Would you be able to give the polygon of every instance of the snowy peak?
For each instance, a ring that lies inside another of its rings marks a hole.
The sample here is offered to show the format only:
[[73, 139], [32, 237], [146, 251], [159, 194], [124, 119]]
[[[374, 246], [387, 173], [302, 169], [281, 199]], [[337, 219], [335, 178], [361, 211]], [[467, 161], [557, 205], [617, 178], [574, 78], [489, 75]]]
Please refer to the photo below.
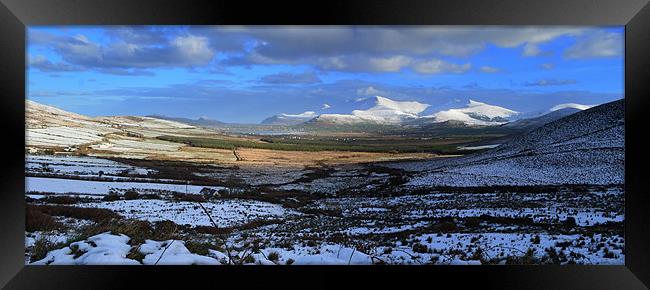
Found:
[[307, 111], [300, 114], [294, 114], [296, 115], [282, 113], [284, 114], [279, 115], [280, 117], [289, 118], [312, 118], [318, 115], [313, 111]]
[[296, 125], [307, 121], [317, 116], [317, 114], [313, 111], [308, 111], [298, 114], [288, 114], [284, 113], [277, 115], [265, 119], [260, 123], [268, 125]]
[[397, 111], [409, 114], [417, 115], [430, 106], [427, 104], [420, 103], [416, 101], [396, 101], [380, 96], [375, 96], [375, 103], [377, 105], [369, 110], [376, 109], [374, 110], [381, 109], [385, 109]]
[[579, 110], [585, 110], [590, 108], [594, 106], [595, 105], [585, 105], [573, 103], [567, 103], [563, 104], [560, 104], [553, 107], [548, 111], [554, 112], [552, 111], [557, 111], [562, 109], [571, 108]]
[[462, 108], [445, 110], [426, 117], [434, 119], [434, 122], [438, 122], [459, 121], [469, 125], [498, 125], [506, 123], [514, 116], [518, 115], [519, 112], [505, 108], [472, 100], [470, 100], [466, 107]]
[[476, 101], [470, 99], [467, 107], [464, 111], [479, 114], [491, 118], [496, 118], [501, 117], [506, 118], [518, 114], [519, 112], [501, 107], [480, 102]]
[[357, 109], [352, 111], [351, 114], [324, 114], [318, 117], [319, 121], [325, 121], [329, 123], [339, 123], [343, 124], [360, 123], [398, 124], [406, 120], [419, 118], [418, 114], [425, 110], [430, 105], [413, 101], [396, 101], [380, 96], [376, 96], [370, 99], [363, 99], [358, 101], [372, 101], [374, 105], [368, 109], [364, 110]]

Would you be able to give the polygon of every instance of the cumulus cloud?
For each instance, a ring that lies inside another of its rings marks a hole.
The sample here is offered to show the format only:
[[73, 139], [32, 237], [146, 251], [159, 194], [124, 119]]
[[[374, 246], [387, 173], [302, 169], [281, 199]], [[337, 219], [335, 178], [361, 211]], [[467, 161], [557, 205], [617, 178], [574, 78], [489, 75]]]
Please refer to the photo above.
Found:
[[282, 73], [267, 75], [261, 78], [261, 82], [272, 84], [309, 84], [320, 83], [321, 81], [315, 73], [311, 72], [305, 72], [303, 73]]
[[568, 85], [577, 83], [577, 80], [567, 79], [560, 80], [556, 79], [542, 79], [532, 82], [527, 83], [524, 85], [529, 86], [555, 86]]
[[524, 45], [523, 54], [525, 56], [535, 56], [539, 55], [541, 51], [537, 45], [532, 43], [526, 43], [528, 44]]
[[367, 86], [369, 87], [360, 88], [356, 90], [356, 94], [359, 96], [376, 96], [380, 95], [384, 96], [389, 94], [385, 91], [377, 89], [376, 88], [372, 86]]
[[[581, 58], [620, 55], [620, 34], [579, 27], [489, 27], [449, 26], [382, 27], [378, 26], [252, 26], [195, 26], [183, 27], [127, 26], [103, 28], [103, 41], [90, 39], [85, 35], [52, 34], [44, 30], [29, 28], [29, 44], [52, 49], [63, 60], [59, 66], [63, 72], [67, 66], [96, 69], [101, 67], [106, 71], [131, 69], [217, 67], [261, 65], [307, 65], [319, 70], [327, 70], [358, 72], [399, 72], [407, 68], [420, 74], [463, 73], [471, 68], [470, 62], [461, 60], [484, 50], [487, 44], [502, 48], [520, 49], [523, 56], [534, 56], [546, 54], [539, 47], [562, 36], [577, 38], [575, 45], [564, 52], [565, 58]], [[44, 70], [56, 70], [56, 65], [40, 63]]]
[[[139, 33], [133, 29], [119, 29], [115, 31], [106, 28], [106, 31], [112, 31], [110, 35], [111, 42], [102, 43], [93, 41], [83, 34], [68, 36], [53, 35], [42, 31], [36, 31], [30, 34], [30, 38], [35, 44], [47, 47], [55, 51], [63, 61], [59, 65], [62, 69], [66, 66], [78, 69], [95, 69], [111, 72], [129, 72], [133, 69], [143, 69], [159, 67], [188, 67], [208, 64], [215, 55], [215, 51], [209, 47], [209, 40], [205, 37], [188, 34], [172, 35], [166, 38], [154, 37], [148, 34]], [[45, 61], [34, 62], [34, 67], [46, 69], [49, 64]]]
[[596, 58], [599, 57], [613, 57], [622, 55], [623, 51], [623, 36], [618, 33], [598, 31], [594, 31], [587, 36], [583, 38], [578, 39], [574, 45], [566, 49], [563, 56], [568, 59]]
[[439, 59], [430, 59], [432, 60], [419, 61], [413, 64], [413, 69], [417, 72], [427, 74], [450, 73], [463, 73], [467, 71], [471, 68], [471, 63], [466, 63], [461, 65], [447, 62]]
[[505, 48], [516, 48], [524, 45], [523, 55], [532, 56], [542, 53], [538, 46], [562, 36], [578, 36], [586, 29], [573, 27], [451, 27], [444, 26], [428, 27], [357, 27], [335, 26], [318, 27], [283, 26], [279, 27], [243, 27], [230, 31], [227, 38], [237, 34], [245, 34], [253, 38], [250, 50], [245, 54], [223, 61], [227, 65], [282, 64], [308, 64], [324, 70], [386, 72], [396, 72], [408, 66], [421, 73], [457, 73], [466, 69], [461, 65], [453, 67], [440, 64], [440, 69], [435, 69], [437, 61], [426, 61], [433, 59], [440, 60], [444, 57], [467, 57], [482, 51], [488, 43]]
[[480, 71], [484, 73], [495, 73], [500, 71], [500, 69], [495, 67], [489, 66], [482, 66], [481, 68], [480, 66]]
[[553, 63], [544, 63], [540, 65], [543, 69], [550, 70], [556, 67], [555, 66]]
[[28, 66], [31, 70], [34, 68], [44, 72], [50, 72], [73, 71], [77, 71], [81, 69], [68, 64], [60, 62], [53, 62], [49, 60], [45, 57], [41, 55], [38, 55], [33, 57], [29, 57], [28, 62]]
[[326, 110], [332, 107], [328, 104], [326, 103], [321, 106], [321, 110]]

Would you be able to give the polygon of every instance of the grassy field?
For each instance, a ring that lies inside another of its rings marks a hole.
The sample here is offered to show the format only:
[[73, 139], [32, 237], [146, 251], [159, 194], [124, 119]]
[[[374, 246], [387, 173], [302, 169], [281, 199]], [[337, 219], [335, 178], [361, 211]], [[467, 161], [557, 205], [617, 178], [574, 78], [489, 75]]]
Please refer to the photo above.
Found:
[[193, 147], [214, 148], [220, 149], [245, 148], [291, 151], [334, 151], [369, 152], [415, 153], [422, 152], [428, 153], [453, 154], [458, 153], [457, 147], [460, 145], [481, 140], [481, 137], [435, 138], [426, 139], [418, 138], [383, 138], [377, 137], [371, 138], [367, 137], [361, 138], [319, 137], [303, 137], [299, 138], [293, 137], [269, 137], [256, 140], [232, 140], [216, 138], [173, 136], [164, 135], [157, 138], [162, 140], [186, 144]]

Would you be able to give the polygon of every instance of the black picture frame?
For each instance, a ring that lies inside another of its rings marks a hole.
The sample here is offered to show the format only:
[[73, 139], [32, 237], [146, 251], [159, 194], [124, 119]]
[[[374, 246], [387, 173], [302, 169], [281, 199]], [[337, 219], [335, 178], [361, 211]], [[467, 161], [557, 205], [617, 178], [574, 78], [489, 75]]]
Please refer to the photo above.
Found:
[[[170, 288], [177, 286], [187, 288], [203, 283], [210, 287], [251, 287], [255, 285], [297, 288], [328, 285], [333, 286], [391, 286], [406, 287], [454, 285], [461, 288], [468, 286], [507, 289], [647, 289], [650, 285], [650, 193], [644, 182], [647, 175], [644, 169], [649, 154], [643, 139], [647, 135], [645, 110], [650, 109], [650, 5], [647, 0], [586, 0], [568, 1], [556, 0], [534, 1], [512, 0], [502, 1], [460, 0], [440, 2], [428, 1], [260, 1], [115, 0], [111, 1], [93, 0], [0, 0], [0, 114], [4, 147], [0, 200], [0, 285], [7, 289], [99, 289], [130, 288], [136, 285]], [[115, 24], [322, 24], [447, 25], [625, 25], [625, 102], [626, 112], [625, 135], [625, 266], [395, 266], [225, 267], [169, 266], [147, 267], [112, 266], [67, 266], [45, 267], [24, 265], [24, 230], [25, 208], [24, 192], [25, 88], [25, 69], [26, 25], [110, 25]]]

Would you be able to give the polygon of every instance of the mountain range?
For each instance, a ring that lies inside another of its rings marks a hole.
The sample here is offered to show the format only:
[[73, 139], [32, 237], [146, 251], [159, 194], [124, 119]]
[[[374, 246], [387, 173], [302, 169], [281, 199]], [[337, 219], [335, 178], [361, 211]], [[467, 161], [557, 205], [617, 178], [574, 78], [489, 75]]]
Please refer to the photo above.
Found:
[[[392, 165], [395, 167], [419, 173], [407, 184], [413, 186], [474, 186], [497, 185], [538, 185], [561, 184], [623, 184], [625, 151], [624, 137], [625, 117], [624, 100], [618, 100], [574, 113], [547, 123], [517, 136], [495, 148], [487, 151], [458, 158], [440, 159]], [[553, 115], [565, 114], [567, 109], [580, 109], [563, 107], [554, 108]]]
[[463, 107], [439, 111], [428, 115], [422, 114], [430, 105], [414, 101], [397, 101], [379, 96], [357, 100], [353, 109], [347, 114], [320, 114], [310, 111], [299, 114], [280, 114], [265, 119], [261, 124], [291, 126], [303, 124], [308, 124], [314, 126], [328, 126], [364, 124], [417, 126], [424, 126], [439, 123], [443, 123], [461, 126], [504, 126], [515, 129], [529, 129], [591, 107], [592, 106], [571, 103], [567, 104], [559, 104], [545, 110], [533, 112], [523, 113], [506, 108], [477, 101], [471, 100]]

